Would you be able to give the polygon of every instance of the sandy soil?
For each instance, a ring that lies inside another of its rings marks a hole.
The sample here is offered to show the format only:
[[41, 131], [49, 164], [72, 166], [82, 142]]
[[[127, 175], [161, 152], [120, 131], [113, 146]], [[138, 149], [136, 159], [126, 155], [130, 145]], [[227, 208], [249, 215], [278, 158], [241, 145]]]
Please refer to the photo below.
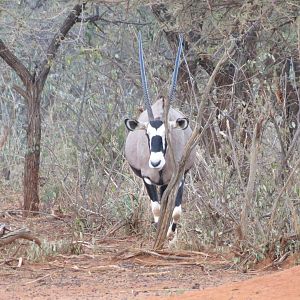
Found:
[[162, 251], [157, 257], [151, 252], [136, 250], [129, 250], [128, 246], [136, 243], [136, 238], [112, 239], [103, 243], [101, 253], [95, 255], [87, 254], [63, 256], [59, 254], [50, 261], [39, 263], [26, 263], [19, 268], [15, 267], [17, 263], [1, 266], [1, 278], [0, 299], [137, 299], [192, 299], [222, 300], [229, 299], [249, 300], [254, 299], [300, 299], [300, 267], [295, 267], [282, 271], [255, 272], [243, 273], [233, 270], [230, 262], [216, 255], [205, 256], [199, 253]]
[[[300, 299], [300, 267], [296, 266], [299, 262], [299, 256], [290, 257], [279, 266], [283, 270], [265, 267], [270, 263], [259, 266], [255, 270], [244, 273], [238, 270], [232, 259], [226, 258], [220, 254], [183, 251], [174, 251], [166, 250], [159, 252], [151, 252], [142, 237], [113, 237], [100, 238], [92, 246], [89, 241], [82, 246], [83, 253], [79, 255], [61, 255], [46, 256], [42, 261], [34, 262], [27, 260], [22, 251], [30, 246], [31, 242], [18, 240], [18, 246], [10, 245], [0, 250], [0, 300], [13, 299], [130, 299], [175, 299], [202, 299], [211, 300], [218, 299], [222, 300], [229, 299], [247, 300], [258, 299]], [[33, 229], [40, 237], [54, 240], [58, 240], [70, 234], [70, 226], [66, 226], [67, 222], [55, 218], [42, 217], [24, 220], [20, 216], [5, 214], [0, 215], [0, 222], [20, 228], [26, 226]], [[17, 260], [22, 257], [22, 264]]]
[[[296, 300], [300, 299], [300, 267], [298, 266], [287, 270], [263, 276], [259, 276], [250, 280], [222, 285], [216, 288], [208, 288], [202, 291], [192, 292], [186, 292], [181, 295], [161, 298], [160, 299], [178, 300], [181, 299], [199, 300], [203, 299], [210, 300], [263, 300], [285, 300], [283, 299], [292, 300]], [[156, 297], [151, 299], [157, 299]]]
[[141, 251], [136, 247], [136, 238], [127, 238], [121, 239], [111, 239], [101, 245], [101, 253], [96, 255], [88, 254], [63, 256], [59, 255], [47, 262], [39, 263], [27, 263], [19, 268], [13, 267], [17, 265], [17, 260], [9, 266], [4, 266], [1, 271], [1, 280], [0, 299], [121, 299], [143, 299], [149, 296], [163, 296], [181, 294], [185, 291], [197, 290], [236, 280], [246, 279], [252, 276], [248, 274], [241, 274], [230, 269], [230, 263], [216, 255], [208, 257], [196, 253], [163, 251], [157, 257], [153, 252]]

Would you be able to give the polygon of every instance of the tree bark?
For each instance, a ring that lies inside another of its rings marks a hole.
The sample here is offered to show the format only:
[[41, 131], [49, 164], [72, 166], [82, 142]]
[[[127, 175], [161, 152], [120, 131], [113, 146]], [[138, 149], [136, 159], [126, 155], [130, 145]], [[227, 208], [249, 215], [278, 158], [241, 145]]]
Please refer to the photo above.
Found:
[[24, 176], [23, 180], [24, 188], [24, 216], [27, 216], [30, 211], [39, 211], [39, 178], [40, 156], [41, 134], [41, 114], [40, 110], [41, 92], [38, 88], [37, 84], [32, 84], [29, 92], [31, 96], [28, 98], [27, 113], [28, 126], [27, 129], [27, 149], [25, 155]]

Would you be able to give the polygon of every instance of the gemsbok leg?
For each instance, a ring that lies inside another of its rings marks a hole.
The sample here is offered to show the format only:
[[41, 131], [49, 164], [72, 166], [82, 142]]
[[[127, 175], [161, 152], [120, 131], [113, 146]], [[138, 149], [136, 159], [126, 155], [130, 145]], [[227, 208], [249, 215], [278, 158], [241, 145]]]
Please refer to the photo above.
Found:
[[166, 189], [168, 185], [163, 185], [161, 186], [160, 187], [160, 201], [161, 201], [163, 194]]
[[143, 180], [148, 194], [151, 200], [151, 207], [154, 219], [155, 224], [157, 224], [159, 219], [160, 213], [160, 205], [157, 192], [156, 186], [152, 184], [150, 180], [146, 177], [144, 177]]
[[183, 177], [181, 181], [180, 182], [178, 190], [176, 196], [175, 202], [175, 206], [173, 210], [172, 217], [172, 221], [168, 230], [167, 237], [170, 240], [172, 240], [175, 236], [177, 225], [179, 222], [181, 216], [182, 210], [181, 206], [183, 193], [183, 190], [185, 178]]

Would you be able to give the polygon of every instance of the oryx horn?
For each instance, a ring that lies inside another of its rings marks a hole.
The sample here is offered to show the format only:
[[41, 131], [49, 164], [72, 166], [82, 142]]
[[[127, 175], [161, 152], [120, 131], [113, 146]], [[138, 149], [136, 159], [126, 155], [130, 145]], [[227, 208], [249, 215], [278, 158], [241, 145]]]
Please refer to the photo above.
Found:
[[148, 115], [149, 120], [153, 120], [154, 118], [153, 112], [151, 106], [151, 102], [149, 97], [149, 93], [147, 83], [143, 55], [142, 40], [141, 33], [140, 31], [138, 35], [139, 49], [139, 59], [141, 75], [142, 84], [144, 95], [144, 99], [145, 105]]
[[183, 44], [183, 38], [182, 34], [179, 34], [179, 40], [177, 54], [175, 62], [175, 65], [172, 77], [172, 81], [170, 90], [169, 95], [169, 102], [171, 103], [174, 97], [176, 89], [177, 78], [178, 76], [178, 72], [180, 64], [180, 58], [182, 50]]

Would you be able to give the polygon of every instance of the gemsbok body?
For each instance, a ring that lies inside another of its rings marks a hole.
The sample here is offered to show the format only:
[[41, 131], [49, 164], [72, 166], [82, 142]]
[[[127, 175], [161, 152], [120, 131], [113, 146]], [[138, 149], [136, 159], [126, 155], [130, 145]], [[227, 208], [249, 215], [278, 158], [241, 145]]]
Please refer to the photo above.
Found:
[[[186, 144], [192, 132], [187, 118], [180, 112], [170, 107], [168, 117], [168, 121], [164, 120], [164, 112], [165, 100], [161, 97], [151, 107], [147, 86], [144, 67], [143, 58], [141, 37], [139, 35], [139, 52], [141, 68], [142, 81], [144, 90], [146, 111], [142, 112], [137, 120], [133, 119], [125, 119], [125, 125], [130, 132], [127, 137], [125, 145], [125, 156], [130, 166], [136, 175], [142, 178], [148, 194], [151, 200], [151, 207], [155, 223], [158, 222], [160, 214], [160, 200], [175, 170], [171, 157], [170, 148], [167, 143], [166, 132], [166, 123], [168, 123], [170, 134], [170, 142], [174, 153], [175, 161], [179, 162], [182, 156]], [[188, 158], [185, 168], [184, 175], [180, 182], [178, 189], [171, 221], [167, 236], [171, 240], [176, 232], [176, 227], [179, 221], [181, 214], [181, 206], [185, 176], [188, 171], [193, 165], [195, 154], [194, 149]], [[182, 38], [180, 38], [174, 73], [173, 74], [173, 94], [175, 89], [182, 44]], [[172, 100], [172, 88], [171, 90], [169, 100]], [[156, 188], [159, 187], [159, 195]]]

